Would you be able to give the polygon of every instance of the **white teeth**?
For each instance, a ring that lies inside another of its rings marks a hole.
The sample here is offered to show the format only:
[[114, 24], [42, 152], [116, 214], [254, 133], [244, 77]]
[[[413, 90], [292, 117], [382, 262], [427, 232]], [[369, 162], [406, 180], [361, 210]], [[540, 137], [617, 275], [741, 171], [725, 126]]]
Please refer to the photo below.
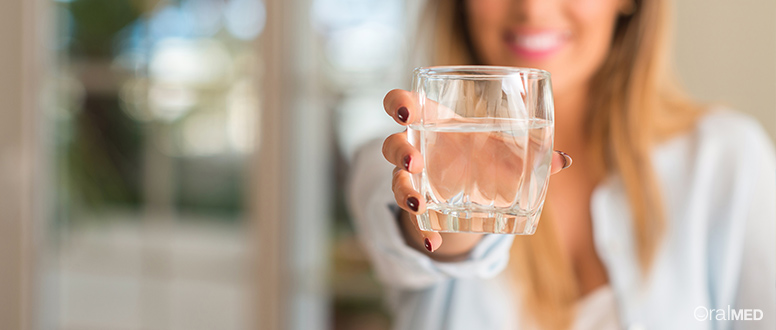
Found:
[[525, 48], [530, 51], [542, 51], [550, 49], [556, 47], [560, 43], [561, 39], [561, 35], [557, 33], [543, 33], [545, 34], [529, 35], [530, 36], [523, 35], [519, 35], [515, 37], [515, 43], [520, 47]]

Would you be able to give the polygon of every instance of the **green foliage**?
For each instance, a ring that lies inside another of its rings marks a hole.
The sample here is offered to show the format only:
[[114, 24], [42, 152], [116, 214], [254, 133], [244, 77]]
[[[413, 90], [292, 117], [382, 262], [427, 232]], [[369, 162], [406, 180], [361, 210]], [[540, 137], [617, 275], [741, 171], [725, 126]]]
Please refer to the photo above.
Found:
[[68, 151], [68, 156], [71, 184], [78, 198], [88, 207], [95, 208], [107, 204], [138, 205], [141, 195], [140, 186], [142, 133], [140, 125], [128, 117], [119, 109], [118, 100], [115, 96], [88, 95], [84, 103], [84, 107], [78, 114], [74, 121], [76, 133]]
[[72, 55], [80, 57], [107, 57], [111, 55], [116, 35], [119, 31], [140, 17], [141, 13], [134, 1], [126, 0], [76, 0], [69, 4], [69, 8], [73, 16], [74, 24], [74, 31], [73, 42], [70, 50]]

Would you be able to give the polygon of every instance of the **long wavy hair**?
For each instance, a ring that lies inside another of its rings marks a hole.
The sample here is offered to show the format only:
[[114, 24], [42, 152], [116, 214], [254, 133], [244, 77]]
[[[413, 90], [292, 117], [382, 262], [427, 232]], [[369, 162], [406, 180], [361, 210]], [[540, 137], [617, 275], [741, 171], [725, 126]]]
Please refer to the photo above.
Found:
[[[603, 178], [613, 173], [620, 178], [626, 192], [631, 212], [638, 257], [642, 272], [642, 279], [646, 279], [666, 228], [666, 221], [659, 187], [651, 166], [650, 153], [656, 144], [691, 127], [702, 113], [701, 107], [690, 101], [676, 84], [668, 65], [669, 25], [669, 4], [664, 0], [634, 0], [631, 12], [618, 17], [607, 57], [592, 79], [591, 96], [586, 119], [586, 137], [595, 166], [596, 178]], [[536, 235], [516, 239], [511, 251], [510, 272], [514, 277], [521, 296], [521, 310], [526, 322], [531, 322], [543, 329], [567, 329], [574, 317], [574, 307], [580, 296], [571, 260], [564, 255], [554, 229], [556, 223], [545, 207]], [[430, 0], [425, 12], [428, 25], [433, 23], [429, 54], [434, 65], [484, 64], [478, 60], [469, 38], [464, 0]], [[558, 202], [547, 199], [547, 205]]]

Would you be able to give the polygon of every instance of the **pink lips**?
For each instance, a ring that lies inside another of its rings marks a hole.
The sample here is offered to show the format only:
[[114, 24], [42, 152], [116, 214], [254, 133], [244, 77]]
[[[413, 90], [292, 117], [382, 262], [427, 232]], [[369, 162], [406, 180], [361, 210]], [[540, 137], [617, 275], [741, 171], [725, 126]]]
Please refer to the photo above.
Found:
[[566, 43], [569, 37], [569, 33], [561, 30], [549, 30], [545, 29], [539, 30], [525, 30], [511, 31], [505, 34], [504, 40], [511, 51], [518, 56], [525, 59], [537, 61], [547, 59], [557, 53]]

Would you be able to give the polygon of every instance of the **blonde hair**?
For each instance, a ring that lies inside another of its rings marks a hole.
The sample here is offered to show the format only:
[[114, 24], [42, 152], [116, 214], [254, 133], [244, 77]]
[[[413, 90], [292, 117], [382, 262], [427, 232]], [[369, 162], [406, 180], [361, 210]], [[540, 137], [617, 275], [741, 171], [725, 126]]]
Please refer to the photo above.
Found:
[[[631, 211], [638, 258], [643, 277], [647, 276], [665, 230], [666, 222], [659, 187], [651, 167], [650, 153], [655, 144], [691, 127], [702, 112], [700, 107], [689, 101], [675, 84], [667, 64], [669, 9], [665, 0], [634, 0], [632, 13], [618, 17], [610, 50], [604, 62], [593, 78], [591, 85], [593, 95], [587, 116], [587, 140], [597, 173], [596, 178], [603, 178], [609, 173], [616, 173], [622, 181]], [[539, 228], [534, 236], [517, 237], [511, 252], [510, 268], [514, 273], [522, 295], [521, 306], [522, 313], [543, 329], [567, 329], [573, 319], [573, 308], [580, 295], [571, 261], [564, 254], [554, 228], [556, 223], [546, 207]], [[468, 36], [463, 0], [430, 0], [426, 13], [434, 22], [431, 58], [435, 65], [479, 64]], [[548, 199], [547, 205], [554, 202]]]

